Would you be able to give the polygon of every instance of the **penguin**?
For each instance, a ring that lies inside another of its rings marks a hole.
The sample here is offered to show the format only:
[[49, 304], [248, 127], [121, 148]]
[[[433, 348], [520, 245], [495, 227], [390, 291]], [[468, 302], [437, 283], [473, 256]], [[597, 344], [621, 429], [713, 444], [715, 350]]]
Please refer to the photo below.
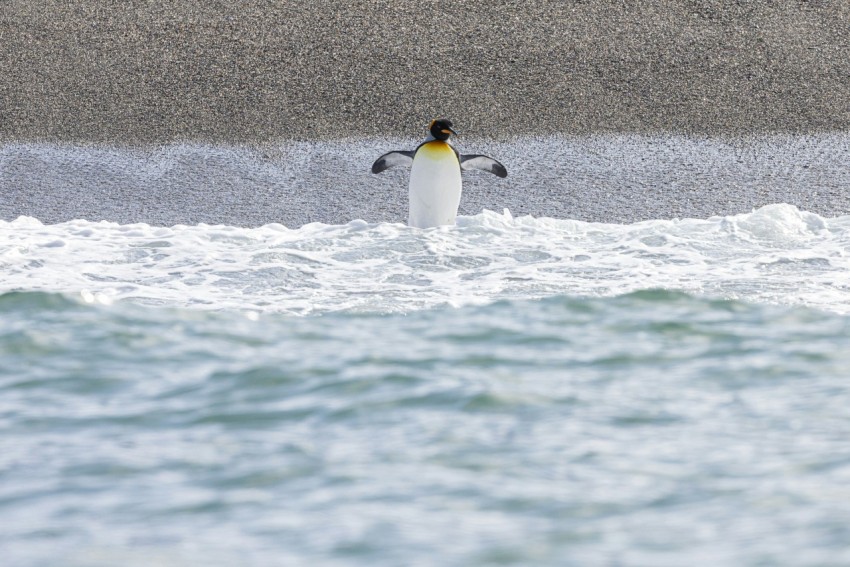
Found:
[[428, 228], [443, 225], [454, 225], [457, 214], [462, 190], [461, 170], [476, 169], [489, 172], [504, 179], [507, 175], [507, 170], [501, 163], [489, 157], [482, 155], [459, 154], [448, 139], [453, 134], [457, 135], [450, 120], [446, 119], [434, 119], [428, 125], [429, 135], [414, 151], [392, 151], [381, 156], [373, 163], [371, 171], [376, 174], [394, 166], [410, 166], [409, 199], [409, 210], [408, 225], [417, 228]]

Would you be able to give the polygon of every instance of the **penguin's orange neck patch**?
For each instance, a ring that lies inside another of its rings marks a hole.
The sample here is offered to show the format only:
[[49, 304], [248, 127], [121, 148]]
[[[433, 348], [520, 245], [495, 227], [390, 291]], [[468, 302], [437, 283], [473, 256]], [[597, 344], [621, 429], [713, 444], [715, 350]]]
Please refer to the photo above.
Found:
[[455, 158], [455, 152], [449, 144], [443, 141], [437, 140], [433, 140], [422, 145], [419, 152], [424, 152], [429, 157], [435, 159], [444, 159], [450, 156]]

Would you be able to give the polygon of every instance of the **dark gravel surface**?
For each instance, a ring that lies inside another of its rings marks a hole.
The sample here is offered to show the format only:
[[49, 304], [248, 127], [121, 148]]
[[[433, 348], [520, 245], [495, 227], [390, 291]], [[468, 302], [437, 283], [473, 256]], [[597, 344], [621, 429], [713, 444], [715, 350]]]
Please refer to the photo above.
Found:
[[0, 141], [89, 141], [129, 145], [181, 141], [224, 142], [228, 143], [386, 136], [419, 136], [422, 125], [436, 115], [450, 115], [468, 134], [502, 141], [517, 135], [668, 132], [712, 135], [849, 130], [850, 119], [850, 3], [845, 0], [775, 0], [517, 1], [353, 0], [348, 2], [251, 0], [235, 2], [184, 0], [175, 2], [7, 0], [0, 3]]

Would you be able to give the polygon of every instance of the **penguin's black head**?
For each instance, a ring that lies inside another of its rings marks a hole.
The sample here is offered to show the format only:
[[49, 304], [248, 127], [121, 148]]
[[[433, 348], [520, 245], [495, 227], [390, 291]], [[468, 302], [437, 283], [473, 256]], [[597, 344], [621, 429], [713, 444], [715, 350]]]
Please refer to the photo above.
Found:
[[452, 122], [447, 119], [436, 119], [431, 122], [429, 126], [430, 133], [435, 139], [443, 141], [448, 140], [451, 134], [457, 134], [452, 128]]

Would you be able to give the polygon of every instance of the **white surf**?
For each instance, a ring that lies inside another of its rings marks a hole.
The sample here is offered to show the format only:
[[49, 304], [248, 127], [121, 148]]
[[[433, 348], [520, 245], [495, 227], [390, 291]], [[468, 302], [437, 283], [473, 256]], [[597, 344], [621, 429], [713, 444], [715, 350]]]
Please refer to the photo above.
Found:
[[422, 230], [395, 223], [352, 222], [342, 225], [309, 224], [294, 230], [275, 223], [256, 228], [204, 225], [163, 227], [78, 220], [49, 226], [29, 217], [0, 223], [0, 291], [29, 290], [71, 293], [87, 301], [106, 303], [122, 300], [171, 306], [281, 312], [295, 314], [336, 311], [406, 312], [446, 305], [479, 304], [506, 299], [535, 298], [564, 294], [574, 296], [612, 296], [650, 288], [672, 289], [705, 296], [784, 304], [798, 304], [850, 314], [850, 216], [829, 219], [779, 203], [746, 214], [706, 219], [654, 220], [633, 224], [606, 224], [492, 213], [458, 217], [457, 225]]

